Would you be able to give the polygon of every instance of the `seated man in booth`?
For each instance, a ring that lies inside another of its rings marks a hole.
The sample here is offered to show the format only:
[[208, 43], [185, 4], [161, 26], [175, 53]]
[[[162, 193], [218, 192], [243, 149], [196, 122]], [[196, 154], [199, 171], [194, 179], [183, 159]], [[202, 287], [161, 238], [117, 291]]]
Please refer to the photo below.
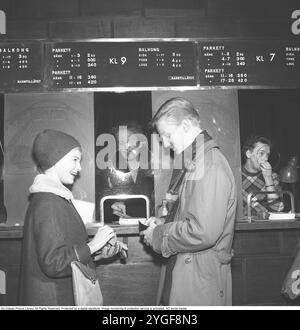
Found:
[[[102, 176], [101, 188], [104, 192], [102, 197], [106, 195], [116, 195], [120, 194], [139, 195], [144, 195], [148, 197], [150, 202], [150, 210], [153, 209], [154, 177], [150, 165], [150, 157], [148, 147], [148, 140], [140, 124], [134, 121], [125, 120], [120, 122], [115, 126], [111, 128], [110, 133], [114, 136], [118, 150], [113, 160], [104, 172]], [[115, 202], [111, 205], [110, 203], [105, 204], [105, 214], [109, 214], [110, 222], [117, 222], [120, 217], [132, 216], [145, 217], [146, 208], [138, 202], [130, 201], [124, 201], [120, 200]], [[113, 210], [107, 210], [108, 207]]]
[[265, 212], [279, 212], [283, 210], [284, 204], [282, 201], [282, 197], [278, 193], [281, 189], [277, 173], [273, 172], [271, 164], [268, 161], [272, 146], [272, 144], [270, 140], [263, 136], [255, 135], [257, 136], [250, 136], [246, 141], [242, 148], [242, 155], [244, 159], [244, 164], [242, 167], [242, 191], [244, 215], [247, 216], [247, 198], [250, 192], [265, 191], [275, 192], [272, 194], [257, 194], [253, 196], [251, 206], [251, 215], [256, 216], [264, 213]]

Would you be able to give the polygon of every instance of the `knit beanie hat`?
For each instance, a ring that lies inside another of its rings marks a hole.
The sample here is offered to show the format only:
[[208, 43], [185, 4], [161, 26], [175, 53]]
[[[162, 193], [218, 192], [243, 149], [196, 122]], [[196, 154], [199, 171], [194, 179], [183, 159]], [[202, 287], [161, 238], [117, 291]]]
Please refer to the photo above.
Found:
[[50, 168], [54, 165], [69, 152], [73, 149], [77, 147], [81, 148], [80, 143], [73, 137], [65, 133], [55, 130], [47, 129], [37, 135], [33, 143], [33, 151], [32, 149], [33, 156], [41, 170], [44, 171]]

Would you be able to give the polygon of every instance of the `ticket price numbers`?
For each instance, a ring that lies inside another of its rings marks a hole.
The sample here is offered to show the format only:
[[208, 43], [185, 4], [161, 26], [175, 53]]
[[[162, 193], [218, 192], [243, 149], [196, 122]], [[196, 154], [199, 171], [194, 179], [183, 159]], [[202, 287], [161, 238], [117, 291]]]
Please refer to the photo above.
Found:
[[[154, 66], [158, 68], [164, 68], [168, 66], [172, 67], [173, 68], [182, 68], [184, 65], [184, 58], [183, 54], [179, 51], [173, 51], [170, 55], [165, 53], [166, 52], [162, 51], [160, 47], [139, 47], [138, 49], [139, 67], [143, 67], [145, 68]], [[126, 61], [126, 56], [125, 59]]]
[[[83, 78], [82, 69], [86, 67], [96, 67], [97, 64], [95, 54], [91, 53], [84, 54], [84, 53], [70, 47], [64, 47], [60, 46], [58, 47], [54, 47], [51, 51], [51, 56], [50, 63], [52, 64], [51, 69], [51, 75], [55, 85], [59, 86], [63, 83], [67, 87], [81, 87], [83, 83]], [[88, 83], [97, 83], [94, 81], [94, 74]]]
[[41, 86], [42, 82], [42, 46], [39, 42], [25, 43], [0, 43], [0, 86], [2, 90], [12, 90], [22, 88], [22, 89], [31, 86]]
[[289, 84], [295, 83], [295, 74], [287, 69], [291, 66], [295, 57], [293, 52], [285, 52], [285, 46], [281, 43], [245, 42], [228, 42], [223, 44], [219, 43], [200, 44], [200, 85], [226, 86], [257, 85], [279, 85], [285, 77], [284, 83]]
[[29, 65], [30, 65], [29, 60], [30, 62], [30, 48], [27, 46], [22, 46], [18, 45], [14, 46], [12, 45], [2, 46], [0, 43], [0, 68], [4, 70], [17, 69], [28, 69]]
[[90, 87], [131, 86], [153, 86], [180, 85], [182, 80], [188, 81], [187, 84], [196, 84], [196, 71], [194, 45], [191, 43], [159, 42], [76, 42], [72, 43], [58, 43], [49, 45], [48, 49], [50, 68], [50, 80], [53, 87], [73, 88]]

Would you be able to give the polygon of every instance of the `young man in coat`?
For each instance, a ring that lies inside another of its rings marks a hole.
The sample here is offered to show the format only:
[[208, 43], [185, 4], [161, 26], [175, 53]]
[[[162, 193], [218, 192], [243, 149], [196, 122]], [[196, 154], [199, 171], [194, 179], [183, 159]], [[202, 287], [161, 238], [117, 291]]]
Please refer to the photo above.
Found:
[[[182, 98], [173, 98], [163, 104], [154, 117], [152, 122], [159, 134], [164, 147], [173, 149], [176, 155], [185, 155], [185, 160], [186, 171], [178, 193], [178, 200], [173, 207], [177, 207], [174, 218], [170, 222], [162, 223], [161, 219], [151, 218], [148, 222], [149, 228], [142, 232], [145, 243], [151, 246], [155, 252], [159, 253], [168, 258], [166, 266], [162, 267], [158, 296], [158, 304], [176, 306], [231, 305], [232, 301], [231, 268], [230, 263], [232, 256], [232, 246], [237, 199], [236, 194], [236, 188], [232, 171], [227, 161], [207, 132], [201, 129], [199, 114], [190, 102]], [[191, 147], [193, 152], [187, 152]]]

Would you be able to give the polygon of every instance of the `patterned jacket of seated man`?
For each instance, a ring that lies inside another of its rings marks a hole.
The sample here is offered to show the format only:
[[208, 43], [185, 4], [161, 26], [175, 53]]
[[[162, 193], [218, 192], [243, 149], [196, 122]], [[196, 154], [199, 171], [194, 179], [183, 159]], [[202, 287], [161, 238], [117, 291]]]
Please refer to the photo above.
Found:
[[247, 216], [247, 199], [249, 192], [266, 191], [274, 192], [274, 194], [255, 194], [251, 201], [251, 215], [255, 216], [260, 213], [265, 211], [274, 212], [279, 212], [283, 210], [284, 206], [282, 195], [277, 193], [281, 190], [278, 175], [272, 171], [272, 167], [268, 161], [272, 145], [270, 140], [263, 136], [251, 136], [246, 141], [242, 149], [243, 155], [245, 162], [242, 168], [242, 187], [243, 203], [244, 215]]

